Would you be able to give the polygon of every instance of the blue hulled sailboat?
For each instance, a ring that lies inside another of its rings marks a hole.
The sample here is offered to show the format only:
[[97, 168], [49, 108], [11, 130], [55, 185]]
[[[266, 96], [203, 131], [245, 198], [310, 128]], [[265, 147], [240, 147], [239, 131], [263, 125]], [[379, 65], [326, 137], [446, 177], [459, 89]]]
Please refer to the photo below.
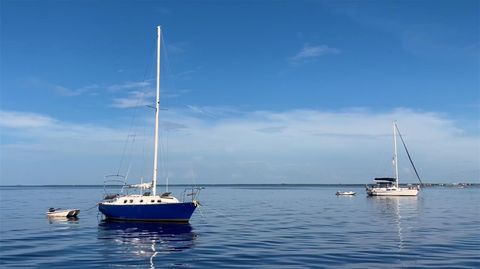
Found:
[[103, 201], [99, 203], [99, 211], [105, 216], [107, 220], [140, 221], [169, 222], [189, 222], [190, 218], [195, 210], [199, 206], [199, 202], [195, 199], [198, 192], [193, 191], [188, 195], [192, 198], [187, 202], [181, 202], [168, 192], [158, 195], [156, 185], [157, 185], [158, 165], [158, 145], [159, 123], [160, 99], [160, 55], [161, 29], [159, 25], [157, 28], [157, 72], [155, 116], [154, 154], [153, 177], [151, 183], [145, 183], [133, 185], [128, 185], [129, 188], [139, 188], [142, 194], [122, 194], [106, 195]]

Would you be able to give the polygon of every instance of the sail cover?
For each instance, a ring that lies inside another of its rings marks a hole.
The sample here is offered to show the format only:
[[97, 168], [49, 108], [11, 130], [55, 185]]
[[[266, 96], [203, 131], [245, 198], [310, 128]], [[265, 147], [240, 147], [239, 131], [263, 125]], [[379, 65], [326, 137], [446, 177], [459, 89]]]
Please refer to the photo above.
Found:
[[394, 178], [384, 177], [380, 177], [382, 178], [375, 178], [375, 180], [380, 181], [388, 181], [392, 182], [397, 180]]

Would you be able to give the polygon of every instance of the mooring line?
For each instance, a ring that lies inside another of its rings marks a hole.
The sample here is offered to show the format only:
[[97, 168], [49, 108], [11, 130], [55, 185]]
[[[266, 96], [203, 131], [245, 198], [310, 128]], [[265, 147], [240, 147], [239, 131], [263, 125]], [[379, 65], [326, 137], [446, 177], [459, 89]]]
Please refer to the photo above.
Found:
[[[216, 214], [221, 216], [222, 217], [235, 221], [235, 218], [228, 216], [222, 213], [217, 210], [214, 209], [210, 207], [207, 209], [214, 211], [215, 214], [216, 212]], [[203, 212], [201, 211], [200, 211], [202, 215], [203, 217]]]
[[89, 208], [82, 211], [87, 211], [87, 212], [91, 210], [92, 210], [92, 209], [97, 207], [99, 203], [96, 203], [96, 204]]

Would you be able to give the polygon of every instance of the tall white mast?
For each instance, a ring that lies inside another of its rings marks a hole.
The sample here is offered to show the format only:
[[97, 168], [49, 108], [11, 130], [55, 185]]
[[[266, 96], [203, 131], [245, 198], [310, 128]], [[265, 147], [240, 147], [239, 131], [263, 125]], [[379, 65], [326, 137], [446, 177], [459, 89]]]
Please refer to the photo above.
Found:
[[396, 125], [396, 121], [393, 122], [393, 127], [394, 145], [394, 161], [395, 177], [396, 179], [395, 184], [398, 189], [399, 180], [398, 175], [398, 164], [397, 147], [397, 142]]
[[158, 144], [159, 122], [160, 100], [160, 55], [161, 33], [161, 27], [157, 25], [157, 65], [156, 98], [155, 115], [154, 150], [153, 178], [152, 181], [152, 190], [154, 197], [156, 194], [157, 177], [158, 171]]

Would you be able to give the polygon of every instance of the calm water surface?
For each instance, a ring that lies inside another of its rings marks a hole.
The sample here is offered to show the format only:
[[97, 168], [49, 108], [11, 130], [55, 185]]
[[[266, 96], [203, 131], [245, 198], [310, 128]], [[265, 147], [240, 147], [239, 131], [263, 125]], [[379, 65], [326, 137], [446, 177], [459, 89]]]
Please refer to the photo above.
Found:
[[[365, 196], [363, 188], [346, 188], [358, 192], [356, 197], [335, 197], [336, 188], [319, 186], [273, 186], [237, 187], [207, 187], [200, 196], [203, 206], [196, 210], [189, 225], [165, 225], [142, 223], [105, 223], [100, 220], [96, 208], [92, 208], [102, 195], [102, 187], [0, 187], [0, 267], [45, 268], [103, 268], [107, 267], [150, 268], [352, 268], [480, 268], [480, 188], [425, 188], [417, 198], [370, 198]], [[74, 221], [54, 221], [46, 219], [45, 212], [49, 207], [75, 207], [81, 209], [80, 218]], [[174, 194], [180, 195], [184, 188], [173, 188]]]

